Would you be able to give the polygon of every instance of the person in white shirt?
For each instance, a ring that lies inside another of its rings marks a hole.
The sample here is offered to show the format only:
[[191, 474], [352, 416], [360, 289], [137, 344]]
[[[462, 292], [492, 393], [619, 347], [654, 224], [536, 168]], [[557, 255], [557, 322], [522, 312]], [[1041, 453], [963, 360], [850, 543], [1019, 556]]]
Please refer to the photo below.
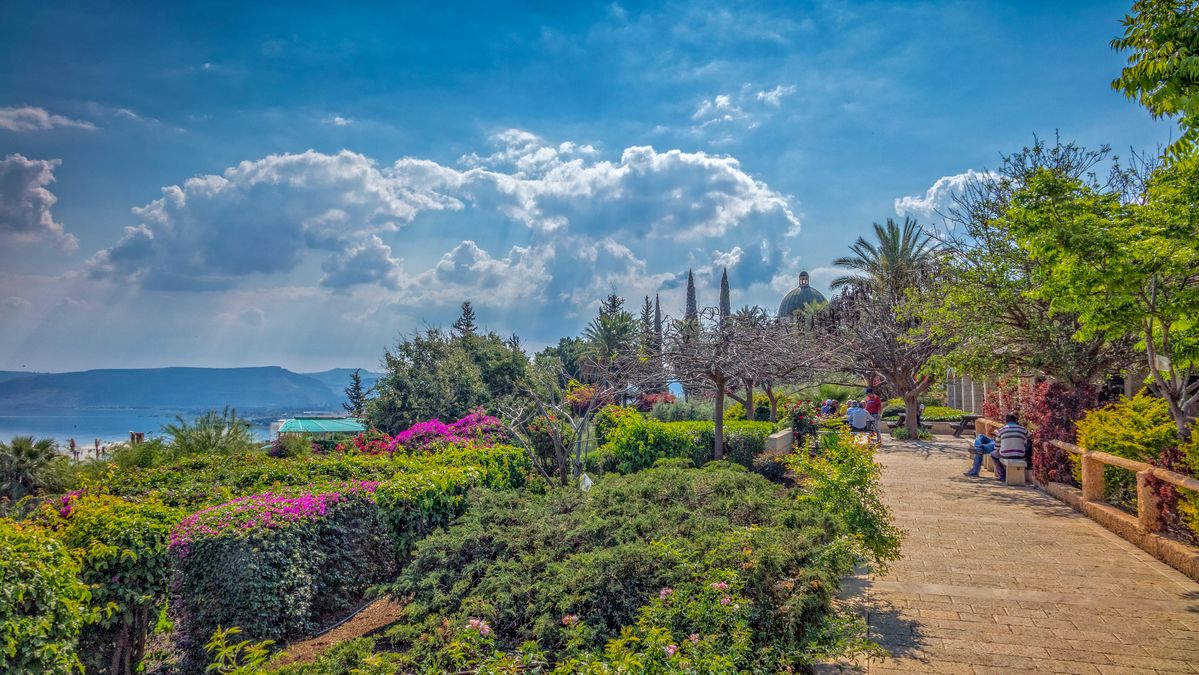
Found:
[[873, 416], [868, 413], [858, 402], [852, 401], [847, 412], [847, 419], [850, 426], [853, 431], [870, 431], [873, 423]]

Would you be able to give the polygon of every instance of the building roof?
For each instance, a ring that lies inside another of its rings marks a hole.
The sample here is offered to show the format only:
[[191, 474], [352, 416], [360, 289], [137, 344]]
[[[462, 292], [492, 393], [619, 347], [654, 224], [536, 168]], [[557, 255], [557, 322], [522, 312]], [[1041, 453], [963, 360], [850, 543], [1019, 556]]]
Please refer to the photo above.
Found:
[[799, 276], [799, 285], [788, 292], [781, 301], [778, 312], [779, 318], [791, 317], [809, 305], [816, 303], [825, 303], [826, 299], [823, 294], [809, 286], [809, 274], [804, 270]]
[[304, 417], [297, 417], [292, 419], [285, 420], [279, 428], [278, 433], [340, 433], [355, 434], [365, 432], [366, 428], [362, 422], [354, 418]]

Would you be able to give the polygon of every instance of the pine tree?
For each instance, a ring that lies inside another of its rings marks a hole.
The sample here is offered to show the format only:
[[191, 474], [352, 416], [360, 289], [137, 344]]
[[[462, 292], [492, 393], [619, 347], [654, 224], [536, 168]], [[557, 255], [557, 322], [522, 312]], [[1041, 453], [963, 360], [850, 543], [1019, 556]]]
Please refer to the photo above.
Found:
[[662, 338], [663, 334], [662, 325], [662, 315], [660, 307], [660, 298], [659, 294], [655, 294], [654, 307], [654, 341], [653, 348], [656, 353], [660, 353], [662, 349]]
[[464, 301], [461, 306], [461, 316], [453, 323], [452, 328], [458, 336], [475, 335], [477, 328], [475, 312], [470, 301]]
[[601, 301], [599, 312], [599, 316], [613, 316], [619, 314], [623, 309], [624, 299], [617, 294], [614, 287], [607, 297]]
[[361, 369], [355, 369], [351, 376], [351, 384], [344, 390], [347, 397], [347, 401], [341, 405], [347, 413], [356, 418], [361, 418], [365, 416], [366, 396], [366, 391], [363, 386], [361, 375]]
[[720, 285], [719, 308], [719, 316], [722, 325], [726, 323], [730, 317], [731, 313], [729, 281], [727, 271], [727, 267], [725, 267], [721, 279]]
[[698, 321], [698, 311], [695, 285], [692, 271], [689, 269], [688, 273], [686, 295], [686, 306], [684, 318], [687, 321]]
[[655, 341], [653, 304], [651, 302], [650, 297], [646, 295], [641, 309], [639, 321], [639, 339], [641, 347], [644, 353], [649, 353], [653, 351]]

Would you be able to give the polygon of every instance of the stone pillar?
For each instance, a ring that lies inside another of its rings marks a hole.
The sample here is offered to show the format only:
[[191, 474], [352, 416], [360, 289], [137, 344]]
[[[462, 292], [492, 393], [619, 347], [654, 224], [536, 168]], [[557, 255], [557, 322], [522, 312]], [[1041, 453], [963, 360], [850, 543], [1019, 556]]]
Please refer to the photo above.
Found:
[[1088, 453], [1083, 453], [1082, 458], [1082, 497], [1085, 502], [1103, 502], [1105, 488], [1104, 483], [1104, 463], [1090, 457]]
[[1160, 528], [1160, 517], [1157, 493], [1152, 487], [1150, 479], [1152, 475], [1152, 468], [1137, 472], [1137, 496], [1139, 528], [1144, 532], [1149, 533], [1157, 532]]

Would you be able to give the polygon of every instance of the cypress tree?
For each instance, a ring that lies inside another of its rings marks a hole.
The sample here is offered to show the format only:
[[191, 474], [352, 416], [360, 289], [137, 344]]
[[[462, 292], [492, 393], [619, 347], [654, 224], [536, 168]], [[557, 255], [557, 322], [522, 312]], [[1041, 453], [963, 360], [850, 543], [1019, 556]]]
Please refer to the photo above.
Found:
[[692, 272], [689, 268], [688, 275], [686, 293], [686, 306], [684, 319], [687, 321], [698, 321], [698, 311], [695, 285]]
[[731, 314], [729, 281], [727, 271], [727, 267], [725, 267], [721, 277], [719, 303], [719, 313], [721, 324], [727, 322]]

